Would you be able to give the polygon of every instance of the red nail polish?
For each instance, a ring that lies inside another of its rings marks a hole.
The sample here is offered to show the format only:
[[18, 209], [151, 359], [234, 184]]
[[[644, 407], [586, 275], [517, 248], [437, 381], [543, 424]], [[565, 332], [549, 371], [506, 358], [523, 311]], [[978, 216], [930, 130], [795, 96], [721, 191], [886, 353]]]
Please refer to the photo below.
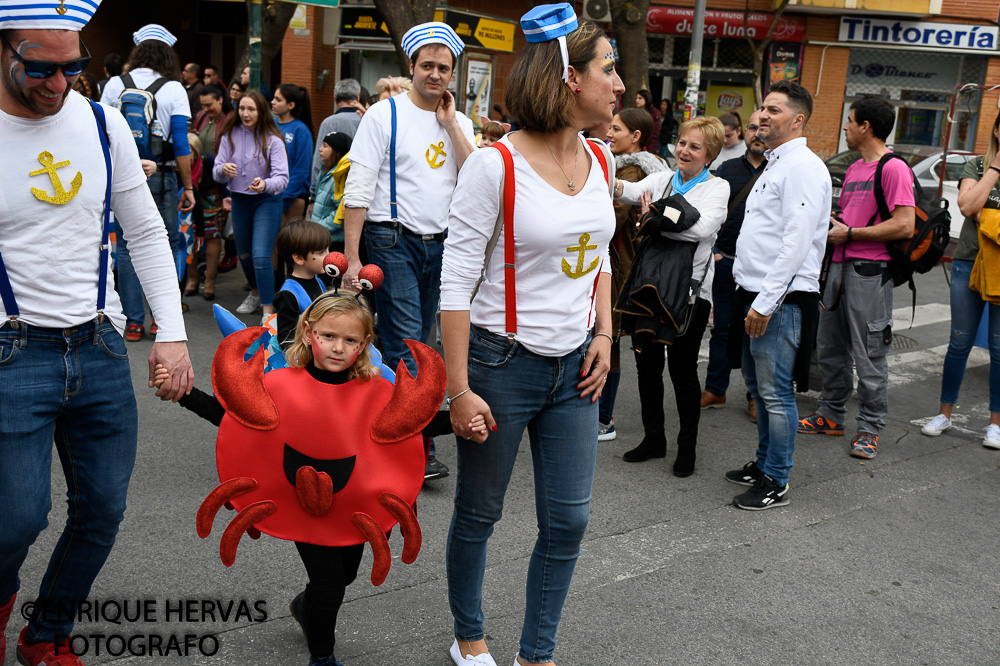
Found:
[[498, 428], [496, 424], [495, 423], [492, 427], [492, 429], [494, 432], [498, 431]]
[[586, 372], [585, 371], [581, 371], [580, 375], [581, 377], [582, 378], [586, 376]]

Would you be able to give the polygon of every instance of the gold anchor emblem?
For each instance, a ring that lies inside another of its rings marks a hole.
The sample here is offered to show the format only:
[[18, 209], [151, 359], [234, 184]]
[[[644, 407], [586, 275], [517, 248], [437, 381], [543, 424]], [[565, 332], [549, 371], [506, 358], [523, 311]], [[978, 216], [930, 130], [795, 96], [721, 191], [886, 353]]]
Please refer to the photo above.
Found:
[[578, 252], [577, 264], [575, 272], [566, 260], [562, 258], [562, 271], [569, 277], [573, 279], [577, 279], [585, 275], [596, 268], [598, 265], [600, 257], [595, 258], [586, 269], [584, 269], [585, 253], [588, 250], [592, 250], [597, 249], [598, 245], [587, 245], [591, 237], [589, 233], [583, 233], [579, 239], [580, 245], [576, 246], [567, 247], [568, 252]]
[[[444, 142], [442, 141], [435, 145], [432, 143], [427, 151], [425, 151], [425, 157], [431, 168], [439, 168], [445, 164], [445, 158], [447, 154], [444, 150]], [[437, 162], [438, 156], [441, 156], [441, 161]], [[434, 151], [434, 155], [430, 155], [432, 148]]]
[[60, 0], [60, 6], [54, 10], [61, 15], [64, 15], [68, 10], [64, 5], [65, 0]]
[[49, 195], [43, 190], [31, 187], [32, 194], [39, 200], [58, 205], [64, 205], [76, 196], [82, 184], [82, 173], [78, 172], [71, 183], [71, 190], [67, 193], [57, 173], [57, 169], [71, 165], [69, 160], [53, 164], [53, 155], [46, 150], [39, 155], [38, 159], [43, 168], [30, 172], [29, 176], [36, 176], [48, 173], [54, 189], [54, 195]]

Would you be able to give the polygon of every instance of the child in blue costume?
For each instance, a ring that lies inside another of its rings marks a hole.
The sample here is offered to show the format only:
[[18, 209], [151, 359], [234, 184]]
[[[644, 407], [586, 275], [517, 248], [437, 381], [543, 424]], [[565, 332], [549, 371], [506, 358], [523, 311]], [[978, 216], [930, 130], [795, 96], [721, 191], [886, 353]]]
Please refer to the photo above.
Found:
[[279, 256], [285, 265], [293, 267], [291, 273], [274, 296], [274, 304], [277, 317], [275, 328], [277, 332], [277, 340], [283, 349], [291, 345], [299, 318], [312, 302], [327, 290], [327, 286], [320, 276], [324, 275], [324, 262], [330, 242], [330, 233], [324, 226], [315, 222], [295, 219], [282, 228], [277, 235], [276, 246]]
[[311, 112], [309, 95], [306, 89], [297, 85], [285, 83], [279, 86], [271, 103], [272, 112], [275, 113], [277, 126], [285, 141], [288, 158], [289, 176], [288, 184], [283, 193], [283, 201], [284, 223], [290, 219], [304, 214], [311, 184], [312, 158], [314, 143], [311, 127]]

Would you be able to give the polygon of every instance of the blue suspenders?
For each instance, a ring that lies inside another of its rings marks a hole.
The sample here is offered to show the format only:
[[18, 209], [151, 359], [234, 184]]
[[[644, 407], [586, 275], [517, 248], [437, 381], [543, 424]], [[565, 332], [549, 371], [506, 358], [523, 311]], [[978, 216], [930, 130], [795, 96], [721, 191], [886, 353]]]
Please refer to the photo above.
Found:
[[[102, 107], [92, 101], [88, 100], [98, 124], [98, 131], [101, 143], [107, 171], [107, 181], [105, 194], [102, 243], [100, 247], [100, 259], [97, 310], [99, 322], [103, 321], [107, 287], [107, 271], [109, 259], [110, 211], [110, 201], [112, 182], [112, 168], [109, 139], [104, 111]], [[17, 319], [20, 314], [6, 268], [0, 255], [0, 293], [7, 317], [10, 319], [12, 328], [19, 328]]]
[[390, 150], [389, 161], [390, 159], [390, 214], [393, 222], [398, 225], [397, 207], [396, 198], [396, 180], [395, 165], [397, 118], [397, 113], [394, 99], [390, 96], [389, 101], [391, 109], [391, 127]]

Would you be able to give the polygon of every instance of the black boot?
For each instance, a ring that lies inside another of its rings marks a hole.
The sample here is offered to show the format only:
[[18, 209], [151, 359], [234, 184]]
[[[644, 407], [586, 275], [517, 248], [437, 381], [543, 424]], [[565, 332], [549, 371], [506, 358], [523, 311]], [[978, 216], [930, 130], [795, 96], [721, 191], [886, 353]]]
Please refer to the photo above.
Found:
[[673, 472], [674, 476], [682, 478], [692, 475], [695, 467], [696, 454], [694, 446], [679, 448], [677, 454], [673, 467]]
[[651, 437], [647, 435], [637, 447], [628, 451], [623, 454], [623, 460], [627, 462], [642, 462], [652, 458], [666, 458], [666, 440], [664, 435], [661, 434], [658, 436]]

